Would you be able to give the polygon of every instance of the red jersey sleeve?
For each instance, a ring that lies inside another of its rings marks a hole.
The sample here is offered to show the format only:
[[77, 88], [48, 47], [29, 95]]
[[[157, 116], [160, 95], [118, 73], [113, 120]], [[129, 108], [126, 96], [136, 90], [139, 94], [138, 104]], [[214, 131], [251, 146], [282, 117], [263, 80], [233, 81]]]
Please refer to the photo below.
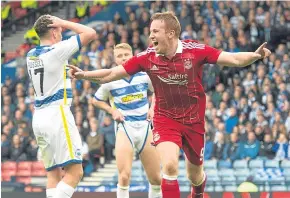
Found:
[[131, 58], [123, 64], [123, 66], [126, 71], [129, 75], [132, 75], [141, 71], [143, 71], [142, 64], [141, 66], [142, 58], [141, 56], [137, 57], [139, 56], [134, 56]]
[[222, 51], [207, 45], [205, 45], [205, 62], [207, 63], [214, 64], [216, 63], [219, 56]]

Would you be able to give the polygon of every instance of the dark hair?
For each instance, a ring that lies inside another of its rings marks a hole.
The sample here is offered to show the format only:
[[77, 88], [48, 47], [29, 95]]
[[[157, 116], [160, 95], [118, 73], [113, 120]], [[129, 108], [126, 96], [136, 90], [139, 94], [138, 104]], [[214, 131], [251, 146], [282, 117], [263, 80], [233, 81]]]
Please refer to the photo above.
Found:
[[34, 25], [34, 28], [37, 34], [40, 38], [45, 37], [48, 32], [50, 28], [50, 27], [47, 26], [50, 24], [52, 24], [52, 20], [50, 19], [51, 15], [43, 15], [39, 17], [36, 21]]

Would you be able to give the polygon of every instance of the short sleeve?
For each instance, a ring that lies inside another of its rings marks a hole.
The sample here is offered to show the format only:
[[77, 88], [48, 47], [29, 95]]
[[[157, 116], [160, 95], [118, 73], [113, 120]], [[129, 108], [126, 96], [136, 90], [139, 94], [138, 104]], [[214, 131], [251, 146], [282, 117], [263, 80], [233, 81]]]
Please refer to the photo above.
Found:
[[80, 36], [78, 35], [76, 35], [71, 37], [67, 40], [61, 41], [61, 42], [56, 44], [55, 46], [57, 53], [57, 57], [58, 55], [60, 59], [65, 61], [66, 60], [67, 60], [75, 53], [80, 50], [81, 46]]
[[222, 51], [207, 45], [205, 45], [205, 61], [206, 63], [215, 64], [217, 61], [219, 56]]
[[143, 69], [141, 65], [142, 61], [143, 58], [144, 60], [144, 57], [140, 56], [133, 56], [133, 57], [124, 63], [123, 66], [126, 71], [129, 75], [132, 75], [137, 73], [143, 71]]
[[94, 96], [95, 99], [99, 101], [107, 101], [109, 98], [109, 91], [107, 86], [106, 85], [106, 84], [102, 85], [101, 85], [99, 89], [97, 91]]

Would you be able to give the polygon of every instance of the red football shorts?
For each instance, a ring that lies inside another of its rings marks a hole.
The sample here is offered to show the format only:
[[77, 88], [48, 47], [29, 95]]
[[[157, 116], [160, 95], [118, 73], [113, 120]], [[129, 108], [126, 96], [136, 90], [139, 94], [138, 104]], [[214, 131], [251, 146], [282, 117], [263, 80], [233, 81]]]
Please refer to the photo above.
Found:
[[166, 141], [172, 142], [178, 145], [184, 151], [187, 158], [191, 163], [195, 165], [199, 165], [203, 164], [204, 148], [205, 141], [204, 124], [200, 123], [189, 125], [184, 125], [176, 121], [169, 118], [163, 117], [154, 117], [153, 140], [153, 145], [155, 146], [162, 142], [168, 142]]

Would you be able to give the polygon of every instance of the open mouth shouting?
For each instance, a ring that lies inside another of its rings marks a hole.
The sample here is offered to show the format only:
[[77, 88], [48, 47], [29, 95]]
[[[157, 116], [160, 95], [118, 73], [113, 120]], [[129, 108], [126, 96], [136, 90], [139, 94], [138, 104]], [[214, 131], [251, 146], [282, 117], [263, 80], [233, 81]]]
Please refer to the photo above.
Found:
[[152, 41], [153, 46], [155, 49], [155, 51], [158, 46], [158, 42], [156, 41]]

